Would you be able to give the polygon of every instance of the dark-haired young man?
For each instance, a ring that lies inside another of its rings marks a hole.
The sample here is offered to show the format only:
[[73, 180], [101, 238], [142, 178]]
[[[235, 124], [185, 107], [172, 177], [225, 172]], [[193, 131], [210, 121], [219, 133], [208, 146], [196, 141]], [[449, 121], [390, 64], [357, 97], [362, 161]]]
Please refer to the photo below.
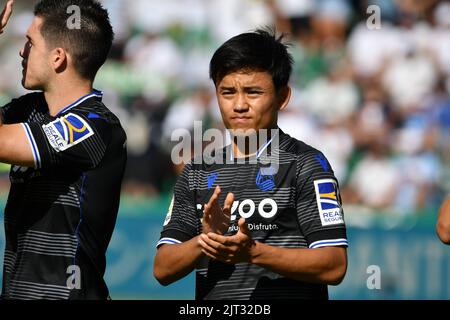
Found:
[[183, 277], [196, 268], [196, 299], [328, 299], [327, 284], [338, 285], [345, 275], [347, 266], [346, 246], [347, 242], [338, 184], [329, 163], [321, 152], [285, 134], [277, 126], [277, 114], [287, 106], [291, 92], [288, 84], [292, 67], [292, 59], [285, 44], [270, 31], [259, 30], [255, 32], [241, 34], [227, 41], [215, 53], [210, 64], [210, 76], [216, 87], [216, 93], [224, 123], [232, 137], [232, 144], [217, 152], [213, 158], [226, 160], [208, 164], [197, 159], [187, 164], [175, 187], [173, 201], [162, 230], [154, 265], [154, 275], [162, 285], [167, 285]]
[[[37, 91], [13, 100], [0, 110], [0, 161], [11, 164], [11, 188], [5, 210], [5, 229], [6, 241], [2, 293], [3, 299], [106, 299], [110, 295], [103, 279], [106, 264], [105, 254], [115, 225], [119, 203], [121, 183], [126, 161], [126, 135], [117, 118], [103, 105], [101, 92], [92, 89], [94, 77], [106, 59], [113, 41], [113, 32], [106, 10], [95, 0], [42, 0], [35, 5], [35, 17], [27, 32], [25, 45], [20, 54], [23, 60], [23, 86], [27, 89]], [[11, 14], [13, 1], [8, 1], [0, 19], [2, 32]], [[73, 18], [69, 13], [74, 6], [79, 7], [79, 23], [72, 26], [68, 21]]]

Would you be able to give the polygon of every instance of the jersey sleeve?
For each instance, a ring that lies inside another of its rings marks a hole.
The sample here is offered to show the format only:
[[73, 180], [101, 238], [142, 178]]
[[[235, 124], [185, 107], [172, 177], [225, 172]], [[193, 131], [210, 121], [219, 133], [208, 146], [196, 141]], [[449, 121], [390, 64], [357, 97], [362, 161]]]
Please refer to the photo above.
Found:
[[168, 211], [157, 247], [163, 244], [178, 244], [189, 240], [198, 235], [199, 220], [197, 216], [197, 210], [195, 204], [195, 191], [193, 187], [193, 177], [195, 172], [193, 169], [191, 164], [187, 164], [179, 178], [174, 188], [174, 195]]
[[44, 124], [33, 122], [22, 124], [32, 149], [35, 161], [35, 167], [39, 169], [49, 169], [53, 167], [59, 167], [68, 168], [72, 170], [88, 170], [97, 166], [102, 160], [111, 136], [111, 127], [106, 120], [92, 114], [87, 115], [79, 112], [73, 111], [73, 112], [63, 115], [50, 122]]
[[348, 246], [344, 216], [338, 182], [328, 161], [320, 152], [316, 151], [303, 156], [301, 160], [297, 160], [297, 189], [296, 202], [298, 222], [306, 238], [309, 248], [317, 248], [331, 246]]
[[0, 108], [0, 117], [1, 123], [6, 124], [16, 124], [26, 122], [31, 112], [34, 101], [36, 94], [29, 94], [13, 100], [6, 105]]

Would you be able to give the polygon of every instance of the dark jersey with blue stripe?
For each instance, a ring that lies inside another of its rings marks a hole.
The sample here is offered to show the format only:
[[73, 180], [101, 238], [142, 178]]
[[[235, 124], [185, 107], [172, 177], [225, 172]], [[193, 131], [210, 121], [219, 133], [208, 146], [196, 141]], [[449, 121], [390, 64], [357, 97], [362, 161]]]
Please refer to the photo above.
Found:
[[105, 255], [115, 224], [119, 205], [121, 184], [126, 162], [126, 135], [117, 117], [102, 104], [100, 92], [94, 91], [61, 111], [56, 117], [50, 116], [43, 93], [34, 93], [23, 96], [0, 109], [3, 124], [22, 124], [34, 155], [35, 168], [13, 166], [10, 173], [11, 187], [5, 211], [5, 228], [6, 242], [3, 277], [2, 298], [9, 299], [106, 299], [109, 294], [103, 278], [106, 266]]
[[[225, 161], [208, 165], [204, 162], [194, 161], [186, 166], [175, 187], [173, 202], [166, 218], [158, 245], [169, 245], [188, 241], [202, 232], [201, 221], [203, 214], [203, 205], [208, 202], [216, 186], [220, 185], [222, 191], [219, 201], [223, 205], [226, 195], [231, 191], [235, 197], [228, 235], [234, 234], [238, 231], [237, 222], [241, 216], [245, 218], [254, 239], [269, 245], [288, 248], [307, 248], [312, 249], [329, 246], [347, 246], [346, 232], [338, 184], [329, 163], [321, 152], [291, 137], [279, 130], [278, 143], [269, 145], [266, 152], [247, 159], [244, 164], [235, 159], [232, 164]], [[327, 285], [309, 283], [293, 280], [259, 266], [246, 263], [232, 265], [204, 258], [196, 270], [196, 299], [328, 299]], [[220, 151], [221, 155], [215, 159], [228, 159], [230, 151], [228, 147]]]

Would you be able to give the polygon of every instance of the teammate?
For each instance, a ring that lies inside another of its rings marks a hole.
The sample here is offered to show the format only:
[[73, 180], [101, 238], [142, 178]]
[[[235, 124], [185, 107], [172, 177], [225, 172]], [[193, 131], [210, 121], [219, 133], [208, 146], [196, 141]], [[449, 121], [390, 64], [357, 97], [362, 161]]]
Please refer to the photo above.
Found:
[[[321, 152], [289, 136], [277, 127], [277, 114], [287, 106], [291, 93], [288, 83], [292, 67], [292, 59], [285, 44], [271, 31], [257, 30], [253, 32], [241, 34], [227, 41], [215, 53], [210, 64], [210, 76], [216, 87], [217, 97], [224, 123], [232, 138], [232, 144], [211, 157], [222, 160], [209, 165], [196, 159], [187, 164], [175, 186], [173, 202], [166, 218], [159, 242], [154, 264], [154, 275], [161, 284], [166, 285], [178, 280], [196, 269], [196, 299], [328, 299], [327, 285], [337, 285], [342, 281], [347, 269], [347, 242], [338, 184], [329, 163]], [[251, 140], [257, 141], [257, 147], [252, 147]]]
[[450, 196], [445, 199], [445, 200], [442, 204], [440, 209], [438, 218], [436, 226], [436, 231], [439, 238], [444, 244], [450, 245]]
[[[96, 0], [42, 0], [35, 5], [35, 17], [27, 32], [27, 41], [21, 52], [23, 71], [22, 83], [25, 88], [36, 92], [25, 95], [0, 108], [0, 161], [11, 164], [12, 168], [10, 173], [11, 187], [5, 211], [5, 227], [6, 243], [3, 276], [2, 299], [108, 299], [109, 293], [103, 278], [105, 270], [105, 253], [115, 225], [119, 203], [121, 183], [126, 162], [126, 136], [118, 119], [102, 104], [102, 93], [92, 88], [96, 73], [105, 61], [113, 41], [113, 32], [107, 12]], [[11, 14], [13, 1], [8, 1], [0, 20], [2, 32]], [[79, 8], [79, 27], [69, 12], [73, 12], [74, 5]]]

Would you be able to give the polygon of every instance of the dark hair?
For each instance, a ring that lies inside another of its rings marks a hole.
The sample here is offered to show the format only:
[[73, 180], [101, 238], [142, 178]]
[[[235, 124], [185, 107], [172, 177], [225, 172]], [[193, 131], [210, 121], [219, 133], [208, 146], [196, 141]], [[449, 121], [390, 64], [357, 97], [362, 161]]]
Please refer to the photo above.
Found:
[[287, 49], [289, 45], [282, 42], [284, 35], [277, 37], [274, 29], [267, 28], [263, 29], [258, 29], [253, 32], [241, 34], [230, 39], [223, 44], [214, 54], [210, 63], [210, 77], [216, 86], [228, 74], [241, 70], [256, 70], [268, 72], [272, 77], [274, 85], [277, 90], [287, 85], [292, 71], [293, 59]]
[[[47, 46], [52, 48], [61, 47], [67, 51], [73, 57], [75, 70], [84, 78], [93, 80], [98, 71], [106, 60], [112, 45], [114, 34], [109, 18], [107, 10], [96, 0], [41, 0], [35, 7], [34, 12], [35, 16], [43, 18], [43, 23], [41, 29], [41, 33], [46, 42]], [[73, 14], [69, 9], [76, 5], [80, 10], [80, 28], [69, 28], [68, 22]]]

